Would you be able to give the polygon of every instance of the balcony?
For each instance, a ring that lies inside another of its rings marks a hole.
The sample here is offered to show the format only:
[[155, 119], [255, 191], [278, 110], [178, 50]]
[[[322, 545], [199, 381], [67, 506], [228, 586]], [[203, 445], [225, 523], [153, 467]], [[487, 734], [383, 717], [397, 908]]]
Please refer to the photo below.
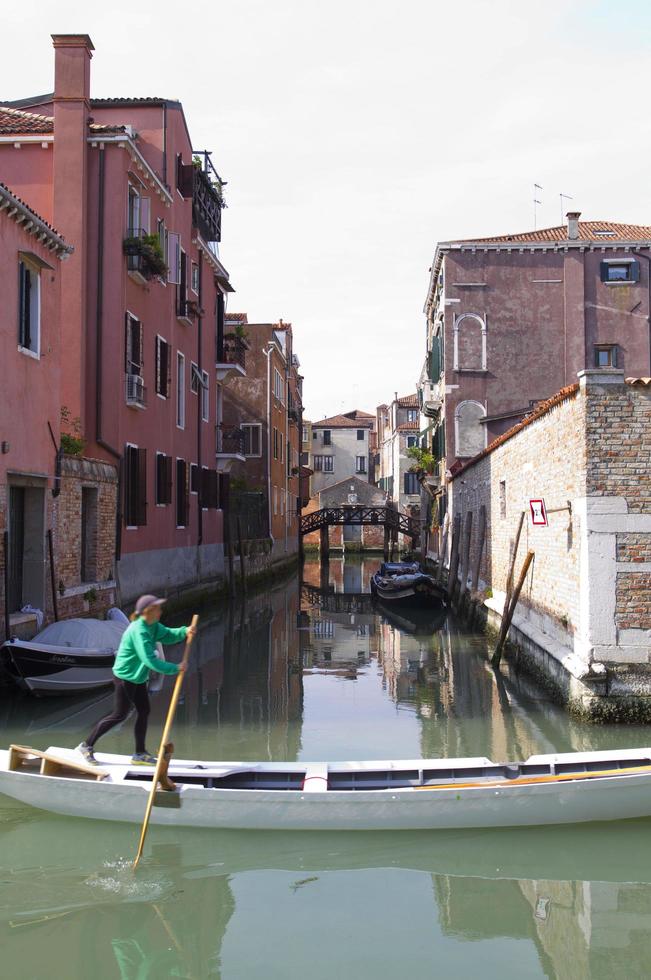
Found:
[[297, 425], [299, 421], [299, 412], [297, 408], [291, 405], [288, 409], [288, 417], [289, 421]]
[[246, 352], [249, 346], [245, 338], [234, 333], [224, 334], [222, 350], [218, 349], [216, 369], [217, 383], [223, 383], [232, 377], [246, 377]]
[[149, 234], [143, 229], [129, 229], [123, 244], [123, 250], [127, 258], [127, 271], [131, 279], [143, 285], [155, 278], [165, 280], [168, 270], [158, 236]]
[[203, 315], [203, 311], [201, 310], [197, 301], [185, 298], [177, 294], [177, 310], [176, 312], [177, 318], [192, 326], [197, 316]]
[[144, 384], [143, 378], [139, 375], [133, 374], [127, 374], [125, 378], [125, 388], [126, 404], [131, 407], [142, 409], [146, 408], [146, 400], [147, 390]]
[[178, 187], [183, 197], [192, 198], [193, 224], [206, 242], [219, 242], [221, 238], [221, 214], [225, 205], [223, 197], [223, 183], [212, 163], [209, 152], [205, 151], [197, 152], [193, 150], [193, 164], [180, 164], [177, 180]]
[[244, 452], [244, 433], [240, 428], [218, 426], [216, 428], [216, 460], [218, 472], [224, 473], [229, 472], [235, 462], [244, 463], [246, 459]]

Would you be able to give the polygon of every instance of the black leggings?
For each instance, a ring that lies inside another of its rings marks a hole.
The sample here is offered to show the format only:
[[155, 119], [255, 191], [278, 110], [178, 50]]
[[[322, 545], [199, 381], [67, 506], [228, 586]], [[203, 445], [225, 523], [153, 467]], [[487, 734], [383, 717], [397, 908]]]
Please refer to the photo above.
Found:
[[133, 706], [137, 713], [134, 731], [135, 735], [135, 753], [142, 753], [146, 751], [145, 742], [150, 706], [147, 683], [135, 683], [114, 677], [114, 705], [112, 713], [101, 719], [96, 725], [87, 740], [87, 744], [92, 748], [98, 739], [127, 718]]

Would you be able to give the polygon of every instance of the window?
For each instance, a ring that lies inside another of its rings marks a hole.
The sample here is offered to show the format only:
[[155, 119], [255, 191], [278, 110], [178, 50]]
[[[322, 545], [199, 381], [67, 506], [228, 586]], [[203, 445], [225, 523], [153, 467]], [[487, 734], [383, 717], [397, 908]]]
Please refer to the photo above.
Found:
[[315, 472], [319, 472], [323, 470], [323, 461], [324, 457], [321, 455], [314, 455], [313, 460], [314, 468]]
[[308, 431], [307, 426], [303, 425], [302, 428], [302, 443], [306, 443], [308, 440]]
[[40, 352], [40, 273], [36, 267], [23, 259], [19, 263], [19, 310], [18, 345], [21, 350], [30, 352], [38, 356]]
[[416, 446], [418, 441], [417, 436], [413, 435], [409, 436], [407, 436], [406, 444], [408, 448]]
[[168, 283], [179, 285], [180, 283], [181, 256], [180, 239], [180, 235], [176, 233], [167, 232]]
[[[361, 474], [366, 474], [366, 456], [356, 456], [356, 473]], [[333, 457], [328, 457], [329, 459], [333, 459]]]
[[302, 452], [300, 455], [300, 465], [303, 466], [309, 466], [309, 453], [307, 452]]
[[172, 496], [173, 462], [172, 457], [168, 456], [163, 453], [158, 452], [156, 455], [156, 504], [159, 506], [169, 505], [172, 501]]
[[273, 427], [273, 458], [277, 460], [279, 457], [279, 446], [278, 431], [276, 427]]
[[595, 365], [597, 368], [616, 367], [617, 357], [617, 349], [616, 345], [599, 345], [595, 347]]
[[180, 248], [179, 267], [179, 280], [177, 288], [177, 316], [182, 317], [186, 317], [188, 313], [187, 306], [187, 293], [188, 289], [187, 268], [187, 254]]
[[317, 439], [317, 432], [315, 431], [313, 431], [312, 435], [312, 439], [315, 440]]
[[408, 495], [413, 495], [420, 494], [420, 487], [416, 473], [410, 472], [404, 472], [404, 493]]
[[500, 518], [504, 519], [506, 516], [506, 481], [502, 479], [499, 483], [499, 498], [500, 514]]
[[365, 433], [363, 429], [358, 429], [356, 434], [357, 436], [357, 440], [359, 441], [363, 441]]
[[278, 496], [277, 489], [274, 485], [273, 492], [273, 512], [276, 516], [278, 512]]
[[201, 387], [201, 375], [196, 364], [193, 362], [191, 362], [191, 392], [197, 395]]
[[177, 352], [177, 414], [176, 425], [181, 429], [185, 429], [185, 357], [181, 352]]
[[188, 526], [189, 522], [189, 469], [184, 459], [176, 459], [176, 522], [177, 528], [184, 528]]
[[201, 477], [201, 500], [202, 508], [207, 509], [219, 509], [219, 475], [216, 470], [209, 469], [202, 466]]
[[601, 262], [600, 266], [601, 270], [601, 281], [606, 283], [639, 282], [639, 263], [634, 260], [611, 260]]
[[454, 370], [480, 371], [486, 369], [486, 320], [477, 314], [464, 314], [455, 317], [453, 330], [454, 346]]
[[480, 403], [472, 401], [463, 401], [457, 407], [455, 413], [456, 443], [456, 457], [471, 457], [482, 451], [486, 445], [486, 427], [481, 421], [485, 415], [485, 410]]
[[157, 234], [159, 241], [159, 243], [166, 265], [169, 265], [168, 260], [168, 243], [167, 232], [164, 220], [162, 219], [157, 219]]
[[131, 185], [128, 186], [128, 203], [127, 226], [129, 236], [140, 236], [141, 231], [140, 210], [140, 196], [135, 188]]
[[408, 409], [406, 414], [407, 416], [407, 422], [412, 423], [417, 422], [418, 418], [418, 413], [417, 409]]
[[262, 428], [261, 423], [243, 423], [241, 427], [243, 434], [243, 447], [244, 455], [250, 457], [259, 457], [262, 455], [261, 448], [261, 432]]
[[284, 384], [283, 379], [281, 374], [278, 370], [274, 368], [274, 396], [284, 405]]
[[284, 437], [282, 432], [279, 432], [279, 458], [281, 462], [284, 460]]
[[202, 419], [204, 422], [208, 422], [210, 418], [210, 379], [207, 371], [202, 371], [201, 374], [202, 381], [201, 396], [201, 405]]
[[146, 526], [146, 449], [141, 449], [132, 445], [127, 445], [124, 458], [125, 466], [125, 497], [124, 504], [125, 522], [128, 527]]
[[156, 379], [156, 393], [163, 398], [168, 398], [171, 390], [171, 346], [161, 337], [157, 335], [155, 343]]
[[323, 471], [332, 473], [334, 470], [334, 457], [330, 455], [322, 456], [323, 460]]
[[126, 317], [125, 361], [125, 370], [127, 375], [136, 375], [141, 376], [143, 367], [143, 332], [142, 323], [136, 318], [127, 312]]
[[194, 293], [198, 295], [199, 289], [199, 265], [193, 262], [191, 268], [191, 288]]
[[323, 430], [323, 446], [331, 446], [331, 430]]

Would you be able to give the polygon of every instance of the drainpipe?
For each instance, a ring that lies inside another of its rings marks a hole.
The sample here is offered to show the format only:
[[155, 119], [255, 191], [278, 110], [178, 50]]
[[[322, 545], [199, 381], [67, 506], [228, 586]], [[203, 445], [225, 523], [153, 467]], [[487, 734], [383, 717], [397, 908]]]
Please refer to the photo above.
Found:
[[271, 491], [271, 454], [272, 450], [271, 443], [271, 354], [274, 348], [273, 343], [270, 343], [261, 351], [267, 359], [267, 414], [266, 423], [267, 451], [267, 485], [268, 507], [268, 525], [269, 535], [273, 545], [272, 516]]
[[[198, 538], [197, 545], [201, 546], [203, 542], [202, 481], [201, 475], [202, 451], [202, 418], [203, 384], [199, 389], [199, 396], [197, 400], [197, 447], [198, 511]], [[197, 341], [198, 345], [197, 366], [199, 374], [202, 379], [202, 317], [201, 313], [202, 307], [202, 252], [200, 248], [198, 258], [199, 281], [198, 286], [198, 300], [199, 312], [197, 318]]]
[[649, 334], [649, 371], [651, 375], [651, 258], [633, 250], [632, 254], [639, 258], [643, 259], [647, 262], [648, 280], [648, 315], [647, 315]]
[[288, 491], [289, 487], [288, 466], [289, 461], [288, 457], [289, 451], [289, 419], [288, 415], [289, 407], [289, 380], [288, 337], [286, 333], [285, 354], [285, 383], [286, 389], [285, 393], [286, 397], [285, 410], [285, 450], [284, 471], [283, 476], [284, 482], [285, 504], [284, 539], [285, 537], [284, 549], [286, 555], [288, 548], [288, 535], [289, 513], [288, 499], [289, 495]]
[[105, 149], [101, 147], [98, 151], [98, 201], [97, 224], [98, 235], [96, 299], [95, 351], [95, 442], [116, 460], [118, 472], [115, 542], [116, 576], [117, 579], [117, 563], [121, 557], [122, 491], [123, 470], [121, 453], [102, 438], [102, 412], [103, 392], [102, 377], [103, 355], [103, 265], [105, 198]]

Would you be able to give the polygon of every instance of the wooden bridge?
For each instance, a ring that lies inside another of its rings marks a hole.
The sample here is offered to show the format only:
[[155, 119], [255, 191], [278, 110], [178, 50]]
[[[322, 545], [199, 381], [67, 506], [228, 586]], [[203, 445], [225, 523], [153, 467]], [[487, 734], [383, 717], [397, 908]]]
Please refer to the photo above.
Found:
[[327, 507], [302, 516], [300, 532], [302, 536], [318, 531], [321, 535], [320, 549], [322, 558], [329, 555], [329, 527], [338, 525], [377, 526], [384, 526], [384, 554], [388, 558], [390, 542], [397, 540], [397, 535], [402, 534], [411, 539], [412, 547], [416, 549], [420, 529], [418, 521], [392, 507], [380, 506], [349, 505], [341, 507]]
[[327, 612], [348, 614], [353, 613], [368, 614], [374, 612], [374, 605], [373, 596], [369, 593], [337, 593], [328, 589], [321, 588], [302, 582], [302, 593], [307, 602]]

